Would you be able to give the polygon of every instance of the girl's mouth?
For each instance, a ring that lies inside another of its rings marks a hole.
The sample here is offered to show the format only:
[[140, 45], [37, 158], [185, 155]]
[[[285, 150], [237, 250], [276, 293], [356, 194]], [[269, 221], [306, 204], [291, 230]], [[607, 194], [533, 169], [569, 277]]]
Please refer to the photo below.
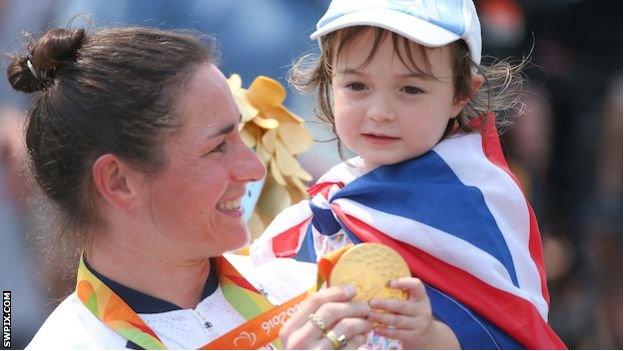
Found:
[[363, 133], [362, 135], [366, 141], [372, 144], [379, 145], [386, 145], [396, 141], [400, 140], [400, 138], [381, 135]]

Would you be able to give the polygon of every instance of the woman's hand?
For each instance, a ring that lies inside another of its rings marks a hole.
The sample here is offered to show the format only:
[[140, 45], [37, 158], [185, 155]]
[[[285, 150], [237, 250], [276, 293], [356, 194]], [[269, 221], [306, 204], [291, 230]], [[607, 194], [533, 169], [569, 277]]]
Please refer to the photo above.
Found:
[[[344, 287], [331, 287], [315, 294], [302, 303], [301, 308], [285, 323], [280, 332], [280, 339], [284, 348], [289, 349], [332, 349], [336, 348], [349, 349], [355, 349], [366, 342], [367, 335], [372, 329], [372, 325], [366, 318], [371, 311], [369, 305], [364, 302], [355, 302], [351, 301], [356, 294], [355, 288], [351, 286]], [[340, 347], [335, 347], [335, 343], [345, 338]], [[311, 314], [316, 316], [312, 322]]]
[[459, 344], [455, 335], [447, 325], [433, 318], [430, 303], [423, 284], [418, 278], [409, 277], [391, 281], [389, 287], [406, 290], [410, 293], [408, 300], [378, 299], [371, 299], [370, 306], [374, 309], [380, 309], [388, 311], [388, 313], [372, 311], [367, 318], [372, 322], [380, 324], [373, 328], [377, 334], [393, 339], [400, 340], [404, 349], [459, 349]]

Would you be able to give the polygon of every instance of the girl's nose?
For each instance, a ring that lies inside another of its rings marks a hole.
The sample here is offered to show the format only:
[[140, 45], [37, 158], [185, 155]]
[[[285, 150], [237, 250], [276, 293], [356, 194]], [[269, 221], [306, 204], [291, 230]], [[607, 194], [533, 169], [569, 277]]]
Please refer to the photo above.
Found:
[[391, 102], [386, 99], [382, 97], [378, 97], [373, 99], [367, 110], [367, 117], [376, 122], [382, 123], [383, 122], [390, 122], [395, 119], [395, 115], [391, 107]]

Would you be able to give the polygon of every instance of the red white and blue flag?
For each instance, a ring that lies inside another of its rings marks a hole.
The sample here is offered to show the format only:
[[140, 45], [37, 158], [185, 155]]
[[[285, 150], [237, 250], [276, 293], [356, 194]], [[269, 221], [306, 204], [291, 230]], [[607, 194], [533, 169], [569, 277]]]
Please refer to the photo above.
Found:
[[505, 161], [496, 130], [492, 123], [487, 123], [480, 132], [453, 136], [442, 141], [429, 152], [417, 158], [392, 165], [379, 167], [363, 175], [352, 165], [360, 160], [348, 161], [331, 169], [310, 190], [311, 199], [303, 201], [283, 211], [251, 247], [252, 257], [258, 262], [276, 257], [288, 257], [314, 262], [323, 254], [347, 242], [380, 242], [397, 250], [407, 261], [413, 275], [426, 283], [434, 314], [454, 330], [463, 348], [507, 348], [560, 349], [566, 347], [547, 323], [549, 300], [539, 231], [534, 213]]

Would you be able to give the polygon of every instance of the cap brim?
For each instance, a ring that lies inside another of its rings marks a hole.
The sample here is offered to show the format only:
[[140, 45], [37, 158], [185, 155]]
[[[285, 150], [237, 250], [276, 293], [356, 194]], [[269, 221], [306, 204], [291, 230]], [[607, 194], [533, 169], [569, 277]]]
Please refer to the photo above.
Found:
[[311, 34], [310, 38], [315, 40], [329, 33], [343, 28], [361, 25], [373, 26], [383, 28], [401, 35], [415, 42], [428, 47], [436, 47], [446, 45], [461, 38], [458, 35], [438, 26], [410, 15], [398, 11], [387, 9], [374, 8], [353, 12], [342, 16], [324, 25]]

